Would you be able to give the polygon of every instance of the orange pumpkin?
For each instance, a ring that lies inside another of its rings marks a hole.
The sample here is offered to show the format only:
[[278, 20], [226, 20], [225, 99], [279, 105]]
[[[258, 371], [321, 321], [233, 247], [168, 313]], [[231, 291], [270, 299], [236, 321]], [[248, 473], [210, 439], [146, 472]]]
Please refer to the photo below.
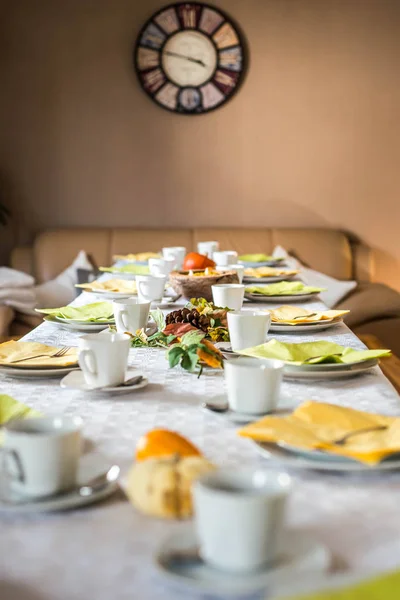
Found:
[[208, 267], [215, 267], [216, 263], [207, 257], [207, 256], [192, 252], [185, 256], [183, 266], [183, 270], [202, 270]]
[[179, 434], [173, 431], [165, 429], [153, 429], [141, 437], [138, 442], [136, 448], [136, 460], [141, 461], [149, 458], [164, 457], [176, 454], [180, 456], [201, 456], [201, 452], [188, 440]]

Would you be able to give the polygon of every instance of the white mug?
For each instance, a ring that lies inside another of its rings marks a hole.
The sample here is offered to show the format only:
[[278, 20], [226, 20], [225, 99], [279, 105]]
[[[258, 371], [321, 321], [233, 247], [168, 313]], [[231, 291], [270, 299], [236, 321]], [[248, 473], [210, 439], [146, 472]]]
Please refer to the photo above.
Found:
[[248, 413], [256, 415], [265, 414], [276, 410], [279, 400], [280, 389], [283, 375], [284, 363], [278, 360], [274, 360], [245, 357], [241, 357], [230, 361], [225, 361], [224, 371], [224, 375], [227, 388], [228, 402], [231, 409], [240, 413]]
[[213, 259], [217, 266], [229, 266], [229, 265], [237, 263], [238, 255], [238, 253], [234, 251], [218, 251], [213, 253]]
[[153, 301], [160, 302], [163, 296], [165, 285], [168, 278], [164, 275], [142, 275], [136, 277], [137, 291], [139, 300], [145, 302], [151, 302]]
[[222, 469], [205, 474], [194, 483], [195, 528], [200, 547], [200, 554], [204, 561], [219, 569], [236, 573], [253, 571], [271, 562], [277, 558], [284, 528], [286, 503], [291, 487], [291, 479], [286, 473], [251, 469]]
[[126, 334], [105, 332], [98, 334], [90, 334], [82, 336], [78, 339], [79, 347], [79, 351], [78, 360], [87, 384], [93, 387], [100, 387], [118, 385], [124, 383], [131, 338]]
[[81, 431], [83, 423], [81, 417], [72, 417], [60, 415], [16, 420], [4, 426], [3, 469], [6, 475], [6, 481], [12, 491], [31, 497], [44, 497], [49, 496], [72, 489], [76, 484], [78, 465], [82, 450]]
[[150, 273], [152, 275], [163, 275], [168, 276], [170, 272], [174, 269], [175, 265], [175, 259], [171, 258], [172, 259], [158, 258], [150, 258], [148, 262]]
[[182, 269], [185, 256], [186, 256], [186, 247], [163, 247], [162, 250], [162, 254], [164, 259], [174, 259], [174, 269]]
[[150, 302], [143, 302], [135, 298], [129, 298], [127, 299], [119, 299], [113, 301], [114, 316], [117, 330], [118, 333], [130, 332], [134, 334], [137, 330], [146, 328], [149, 316]]
[[213, 253], [219, 250], [219, 243], [216, 241], [208, 241], [204, 242], [199, 242], [197, 245], [197, 250], [199, 254], [204, 255], [212, 259], [213, 257]]
[[226, 307], [237, 311], [241, 310], [243, 303], [245, 286], [241, 284], [217, 284], [212, 286], [213, 304], [219, 307]]
[[239, 283], [242, 283], [244, 275], [244, 266], [239, 264], [232, 264], [232, 265], [221, 267], [223, 266], [219, 266], [215, 267], [215, 270], [219, 272], [233, 271], [237, 274], [239, 281]]
[[269, 313], [265, 312], [256, 312], [248, 310], [234, 311], [227, 313], [227, 317], [228, 327], [232, 350], [237, 351], [241, 350], [262, 344], [266, 342], [268, 330], [271, 324], [271, 317]]

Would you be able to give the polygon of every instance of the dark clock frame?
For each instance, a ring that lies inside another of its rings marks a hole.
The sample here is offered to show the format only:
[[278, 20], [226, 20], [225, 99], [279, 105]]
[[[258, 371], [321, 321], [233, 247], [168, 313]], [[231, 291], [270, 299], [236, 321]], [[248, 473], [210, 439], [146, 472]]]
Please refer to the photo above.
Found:
[[[181, 115], [190, 116], [207, 114], [224, 106], [236, 95], [242, 85], [248, 70], [248, 49], [244, 36], [235, 20], [230, 17], [222, 10], [218, 7], [206, 3], [188, 0], [188, 2], [178, 2], [165, 5], [152, 15], [144, 24], [139, 31], [133, 51], [133, 61], [136, 75], [142, 91], [158, 106], [170, 112]], [[207, 37], [213, 45], [216, 51], [217, 56], [219, 56], [219, 50], [212, 36], [225, 22], [230, 23], [234, 29], [238, 39], [238, 43], [233, 46], [241, 46], [242, 56], [242, 66], [237, 78], [235, 86], [231, 92], [227, 95], [224, 94], [224, 100], [216, 105], [207, 109], [203, 109], [201, 104], [200, 110], [195, 109], [191, 111], [177, 108], [172, 108], [164, 104], [157, 99], [156, 95], [167, 83], [171, 83], [179, 88], [178, 96], [183, 89], [190, 87], [196, 89], [210, 83], [219, 67], [218, 61], [212, 74], [208, 79], [199, 86], [181, 86], [170, 80], [163, 67], [161, 59], [157, 68], [159, 68], [166, 80], [154, 93], [149, 92], [144, 88], [138, 63], [138, 54], [139, 48], [152, 48], [141, 45], [140, 41], [144, 33], [149, 25], [154, 22], [158, 15], [170, 8], [174, 8], [181, 27], [178, 31], [168, 34], [158, 23], [154, 23], [167, 37], [157, 50], [161, 56], [165, 44], [175, 35], [184, 31], [198, 31]], [[192, 4], [200, 6], [202, 10], [206, 8], [217, 12], [222, 16], [224, 20], [215, 30], [212, 35], [206, 33], [195, 27], [183, 27], [177, 8], [186, 4]]]

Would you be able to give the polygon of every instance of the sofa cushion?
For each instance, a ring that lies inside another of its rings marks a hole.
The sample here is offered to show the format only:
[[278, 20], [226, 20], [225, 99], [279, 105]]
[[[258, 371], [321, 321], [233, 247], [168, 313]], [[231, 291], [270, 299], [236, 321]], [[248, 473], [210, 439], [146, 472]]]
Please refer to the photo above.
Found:
[[[189, 252], [192, 248], [193, 244], [192, 230], [188, 229], [145, 229], [125, 228], [123, 229], [113, 229], [111, 233], [111, 251], [109, 259], [109, 265], [112, 260], [112, 257], [117, 254], [123, 254], [143, 252], [159, 252], [163, 246], [184, 246]], [[102, 263], [97, 266], [109, 266]]]
[[247, 253], [267, 253], [271, 252], [272, 246], [272, 242], [270, 230], [266, 228], [253, 229], [249, 228], [200, 228], [194, 230], [193, 240], [195, 249], [197, 250], [197, 243], [203, 241], [219, 241], [221, 250], [233, 250], [237, 251], [239, 255]]
[[360, 325], [353, 328], [354, 333], [359, 336], [368, 334], [376, 336], [379, 340], [382, 348], [389, 348], [395, 355], [400, 356], [400, 317], [395, 318], [377, 319]]
[[387, 319], [400, 317], [400, 294], [396, 291], [384, 284], [378, 283], [360, 283], [357, 288], [344, 298], [335, 308], [340, 309], [348, 309], [351, 311], [346, 317], [346, 324], [352, 328], [357, 327], [365, 323], [379, 319]]

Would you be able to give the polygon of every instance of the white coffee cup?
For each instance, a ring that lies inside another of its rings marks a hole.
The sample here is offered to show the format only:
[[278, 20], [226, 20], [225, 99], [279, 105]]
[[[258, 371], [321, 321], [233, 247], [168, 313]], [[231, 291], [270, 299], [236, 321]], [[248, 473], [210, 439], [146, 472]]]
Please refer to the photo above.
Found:
[[215, 270], [219, 272], [234, 271], [238, 275], [239, 283], [242, 283], [244, 275], [244, 266], [239, 264], [234, 264], [227, 266], [223, 267], [219, 266], [215, 267]]
[[166, 247], [162, 248], [162, 252], [163, 258], [168, 259], [174, 259], [174, 269], [182, 269], [185, 256], [186, 256], [186, 247]]
[[152, 275], [163, 275], [168, 276], [170, 272], [174, 269], [175, 265], [175, 259], [171, 258], [172, 259], [158, 258], [150, 258], [148, 262], [150, 273]]
[[67, 491], [76, 485], [78, 465], [82, 450], [81, 433], [83, 422], [81, 418], [60, 415], [16, 420], [4, 426], [3, 468], [5, 472], [7, 482], [11, 490], [30, 497], [44, 497]]
[[160, 302], [163, 296], [166, 282], [168, 278], [164, 275], [141, 275], [136, 277], [137, 291], [139, 300], [145, 302], [151, 302], [153, 301]]
[[229, 361], [225, 361], [224, 371], [224, 375], [227, 388], [228, 402], [231, 409], [240, 413], [261, 414], [265, 414], [276, 410], [279, 401], [279, 397], [284, 365], [282, 361], [276, 360], [262, 359], [246, 357], [242, 357]]
[[251, 469], [222, 469], [205, 474], [194, 483], [195, 527], [203, 560], [216, 568], [237, 573], [253, 571], [273, 561], [277, 556], [284, 528], [286, 503], [291, 487], [291, 479], [286, 473]]
[[243, 302], [245, 286], [241, 284], [217, 284], [212, 286], [212, 290], [213, 300], [214, 304], [219, 307], [226, 307], [237, 311], [241, 310]]
[[269, 313], [246, 310], [240, 311], [227, 312], [227, 317], [228, 327], [232, 349], [238, 351], [265, 343], [267, 338], [267, 334], [271, 323], [271, 317]]
[[113, 301], [113, 308], [115, 321], [118, 333], [130, 332], [134, 333], [139, 329], [146, 329], [148, 320], [150, 307], [150, 302], [144, 302], [134, 298], [129, 298], [127, 299], [119, 299]]
[[78, 360], [87, 384], [93, 387], [101, 387], [121, 384], [125, 379], [131, 337], [126, 334], [120, 333], [103, 333], [97, 334], [90, 334], [82, 336], [78, 339], [79, 346], [79, 351]]
[[217, 266], [229, 266], [229, 265], [237, 263], [238, 255], [238, 253], [234, 251], [218, 251], [213, 253], [213, 259]]
[[204, 242], [199, 242], [197, 245], [197, 249], [199, 254], [204, 255], [210, 258], [214, 257], [213, 256], [213, 253], [219, 250], [219, 243], [216, 241], [206, 241]]

